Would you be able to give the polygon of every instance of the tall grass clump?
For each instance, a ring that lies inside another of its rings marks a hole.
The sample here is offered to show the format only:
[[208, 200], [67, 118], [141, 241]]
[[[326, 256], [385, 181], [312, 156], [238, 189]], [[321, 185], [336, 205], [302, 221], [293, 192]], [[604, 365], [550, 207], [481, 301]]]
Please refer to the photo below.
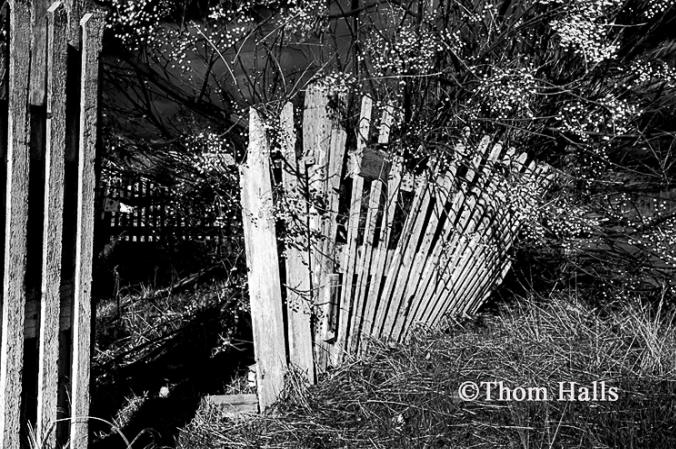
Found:
[[[463, 322], [451, 322], [443, 332], [421, 331], [404, 346], [374, 342], [367, 356], [339, 367], [314, 386], [305, 385], [296, 373], [290, 373], [283, 398], [270, 413], [238, 420], [229, 420], [219, 410], [204, 403], [191, 425], [181, 431], [179, 449], [259, 447], [334, 448], [372, 447], [377, 448], [488, 448], [503, 447], [526, 448], [676, 448], [676, 336], [673, 312], [635, 302], [598, 308], [563, 293], [546, 300], [526, 298], [506, 307], [496, 315]], [[460, 401], [457, 387], [465, 381], [479, 382], [502, 381], [509, 387], [545, 387], [555, 396], [546, 401]], [[617, 401], [557, 401], [559, 381], [591, 387], [595, 381], [617, 388]]]

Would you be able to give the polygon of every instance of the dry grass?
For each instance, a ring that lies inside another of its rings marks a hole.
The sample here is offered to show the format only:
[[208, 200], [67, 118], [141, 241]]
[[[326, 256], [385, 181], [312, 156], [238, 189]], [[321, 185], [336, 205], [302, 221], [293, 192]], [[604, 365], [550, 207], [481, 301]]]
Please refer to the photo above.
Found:
[[[285, 396], [272, 413], [238, 421], [227, 420], [214, 408], [204, 404], [191, 424], [181, 432], [178, 447], [185, 449], [216, 448], [355, 448], [491, 448], [498, 447], [531, 448], [669, 448], [676, 447], [676, 334], [672, 315], [636, 304], [629, 304], [598, 310], [569, 297], [558, 297], [543, 301], [525, 300], [507, 308], [496, 316], [474, 322], [452, 323], [445, 333], [421, 332], [410, 344], [398, 346], [376, 343], [367, 358], [343, 365], [315, 386], [309, 387], [295, 374], [289, 374]], [[558, 381], [573, 381], [589, 386], [593, 381], [604, 381], [620, 390], [617, 402], [463, 402], [458, 399], [457, 388], [462, 381], [499, 381], [511, 386], [544, 386], [558, 392]]]

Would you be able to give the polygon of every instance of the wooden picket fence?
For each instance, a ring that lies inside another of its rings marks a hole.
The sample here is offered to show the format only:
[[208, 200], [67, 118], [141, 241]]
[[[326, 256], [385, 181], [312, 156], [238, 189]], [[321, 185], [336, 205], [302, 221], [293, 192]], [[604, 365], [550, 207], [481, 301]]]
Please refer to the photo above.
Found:
[[[259, 407], [263, 409], [277, 398], [288, 362], [305, 371], [311, 381], [317, 372], [340, 362], [345, 356], [361, 354], [373, 338], [404, 341], [417, 326], [435, 327], [447, 315], [473, 314], [503, 280], [511, 265], [509, 251], [524, 217], [525, 208], [533, 206], [551, 180], [546, 168], [528, 160], [527, 155], [493, 141], [488, 135], [478, 140], [466, 135], [446, 160], [432, 158], [421, 170], [408, 171], [389, 142], [397, 111], [391, 104], [381, 111], [376, 133], [372, 100], [365, 96], [362, 100], [355, 148], [346, 149], [347, 134], [336, 111], [331, 111], [326, 93], [316, 86], [306, 92], [302, 128], [302, 145], [298, 146], [291, 103], [285, 106], [279, 120], [283, 195], [276, 195], [271, 174], [270, 147], [260, 115], [253, 108], [250, 113], [248, 160], [240, 169], [240, 180], [253, 329], [257, 363]], [[293, 217], [285, 221], [286, 236], [277, 238], [275, 210]], [[283, 239], [284, 258], [279, 259], [278, 242]]]
[[5, 192], [2, 196], [4, 217], [3, 262], [2, 316], [0, 354], [0, 446], [4, 449], [28, 447], [29, 423], [33, 429], [37, 448], [55, 448], [58, 434], [61, 445], [69, 439], [71, 449], [87, 448], [89, 407], [91, 312], [90, 290], [92, 275], [95, 175], [99, 57], [104, 26], [103, 18], [99, 13], [81, 15], [77, 1], [48, 3], [11, 0], [0, 13], [5, 18], [0, 65], [4, 72], [0, 84], [0, 121], [3, 125], [0, 135]]
[[159, 243], [170, 245], [180, 241], [203, 241], [213, 245], [219, 252], [227, 254], [228, 250], [241, 232], [241, 221], [223, 217], [209, 218], [202, 212], [185, 207], [180, 210], [172, 202], [169, 187], [144, 178], [127, 181], [117, 179], [102, 186], [103, 204], [103, 214], [108, 235], [118, 237], [121, 241]]

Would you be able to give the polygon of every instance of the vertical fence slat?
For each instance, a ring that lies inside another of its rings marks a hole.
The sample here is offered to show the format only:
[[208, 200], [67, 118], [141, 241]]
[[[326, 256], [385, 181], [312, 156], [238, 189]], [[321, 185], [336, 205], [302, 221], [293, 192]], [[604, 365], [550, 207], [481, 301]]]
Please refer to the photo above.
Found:
[[93, 251], [94, 197], [96, 181], [94, 169], [97, 143], [99, 58], [104, 23], [102, 15], [88, 13], [80, 21], [82, 32], [81, 46], [82, 50], [82, 60], [80, 84], [80, 115], [77, 212], [74, 295], [72, 341], [73, 351], [71, 380], [72, 384], [71, 395], [71, 437], [70, 441], [72, 449], [86, 449], [88, 437], [89, 398], [91, 326], [91, 290]]
[[[512, 263], [510, 259], [506, 257], [507, 253], [516, 237], [521, 221], [510, 215], [506, 220], [502, 220], [506, 229], [503, 245], [496, 258], [492, 269], [490, 275], [484, 277], [484, 282], [472, 291], [474, 300], [468, 304], [465, 310], [466, 313], [474, 313], [479, 306], [486, 300], [491, 293], [491, 289], [495, 288], [501, 284], [510, 268]], [[547, 174], [549, 167], [547, 165], [535, 168], [532, 162], [526, 170], [526, 176], [531, 175], [531, 182], [538, 182], [538, 193], [543, 194], [549, 186], [554, 177], [553, 173]]]
[[241, 196], [249, 291], [255, 354], [257, 366], [256, 371], [259, 405], [262, 411], [276, 400], [283, 386], [283, 380], [286, 369], [286, 360], [285, 337], [282, 310], [281, 288], [275, 227], [269, 158], [270, 151], [261, 119], [257, 112], [252, 107], [250, 115], [248, 161], [240, 169]]
[[355, 270], [357, 278], [352, 309], [352, 317], [347, 348], [348, 353], [354, 353], [358, 347], [360, 332], [362, 326], [363, 310], [366, 298], [366, 292], [367, 284], [372, 258], [373, 246], [376, 228], [376, 221], [381, 202], [382, 184], [380, 180], [376, 179], [372, 181], [369, 195], [363, 241], [361, 261]]
[[[326, 201], [327, 211], [324, 218], [322, 234], [324, 239], [323, 251], [325, 264], [322, 268], [321, 281], [325, 305], [323, 310], [322, 333], [321, 337], [325, 342], [334, 339], [337, 333], [337, 321], [339, 305], [333, 301], [336, 296], [335, 288], [336, 283], [334, 274], [338, 264], [335, 244], [338, 226], [339, 197], [347, 134], [340, 122], [336, 120], [332, 120], [326, 188]], [[325, 301], [326, 298], [330, 298], [329, 302]], [[335, 317], [335, 320], [330, 317]]]
[[[459, 298], [467, 298], [464, 306], [457, 311], [463, 314], [483, 284], [484, 280], [491, 278], [495, 269], [502, 271], [496, 266], [503, 264], [500, 260], [502, 251], [508, 249], [507, 236], [508, 232], [504, 232], [512, 220], [512, 215], [508, 208], [498, 199], [490, 205], [492, 212], [491, 222], [488, 226], [484, 238], [485, 242], [496, 242], [492, 244], [484, 244], [475, 258], [476, 272], [471, 278], [456, 287], [454, 286], [455, 291], [451, 296]], [[510, 148], [503, 158], [502, 166], [511, 171], [518, 171], [520, 167], [517, 162], [511, 163], [514, 157], [515, 148]], [[498, 189], [500, 185], [500, 180], [495, 178], [487, 186], [485, 191], [489, 201], [493, 201], [497, 194], [491, 189]]]
[[141, 235], [140, 242], [149, 241], [148, 226], [148, 205], [146, 201], [148, 197], [147, 192], [148, 180], [142, 179], [139, 184], [139, 199], [141, 200], [139, 206], [139, 224], [140, 228], [139, 230]]
[[33, 0], [31, 3], [31, 28], [31, 59], [30, 82], [30, 97], [29, 101], [31, 105], [35, 105], [42, 106], [45, 102], [45, 81], [46, 53], [45, 42], [46, 36], [47, 8], [49, 4], [47, 1], [41, 1]]
[[2, 336], [0, 346], [0, 445], [5, 449], [19, 449], [20, 409], [24, 338], [24, 327], [26, 296], [24, 282], [27, 252], [28, 187], [29, 177], [29, 146], [28, 113], [27, 109], [29, 92], [30, 6], [28, 0], [12, 0], [10, 4], [10, 41], [8, 121], [6, 205], [5, 215], [4, 266], [2, 312]]
[[341, 258], [339, 271], [343, 274], [338, 321], [338, 329], [336, 343], [333, 348], [332, 360], [338, 362], [346, 350], [352, 302], [352, 290], [357, 248], [357, 242], [363, 191], [363, 179], [355, 169], [357, 155], [365, 148], [370, 130], [372, 107], [372, 99], [367, 96], [363, 96], [361, 105], [358, 136], [356, 153], [350, 154], [349, 167], [352, 184], [352, 189], [348, 212], [347, 237], [346, 249]]
[[373, 257], [374, 261], [371, 268], [371, 279], [368, 285], [367, 302], [364, 314], [362, 329], [358, 351], [361, 353], [366, 349], [366, 339], [371, 336], [373, 323], [380, 298], [380, 294], [384, 273], [385, 275], [386, 262], [394, 218], [397, 207], [398, 199], [402, 178], [402, 162], [400, 158], [396, 158], [393, 162], [389, 173], [386, 194], [386, 200], [383, 212], [383, 220], [381, 226], [378, 245], [375, 249]]
[[402, 312], [395, 314], [392, 332], [392, 337], [398, 340], [401, 333], [406, 331], [411, 322], [410, 318], [413, 316], [418, 305], [414, 300], [415, 292], [418, 287], [421, 275], [429, 255], [430, 249], [440, 221], [443, 217], [446, 203], [448, 199], [454, 181], [456, 169], [454, 164], [444, 175], [440, 177], [438, 184], [435, 188], [435, 196], [432, 206], [433, 209], [425, 225], [424, 233], [421, 238], [420, 246], [413, 258], [410, 267], [410, 272], [407, 279], [403, 285], [403, 303], [401, 307]]
[[315, 361], [318, 367], [322, 368], [327, 365], [329, 346], [326, 341], [329, 330], [329, 318], [331, 305], [323, 300], [328, 297], [326, 289], [330, 288], [326, 274], [332, 271], [332, 258], [326, 253], [327, 245], [325, 238], [330, 226], [328, 218], [329, 214], [327, 210], [319, 208], [317, 202], [313, 198], [326, 198], [328, 191], [328, 175], [331, 141], [332, 121], [328, 113], [328, 97], [324, 88], [316, 84], [308, 87], [305, 98], [305, 107], [303, 125], [303, 151], [306, 156], [304, 160], [307, 171], [307, 186], [310, 193], [309, 206], [310, 215], [308, 222], [312, 237], [309, 249], [313, 297], [313, 302], [317, 307], [319, 314], [315, 333], [317, 337], [315, 341]]
[[[378, 298], [367, 296], [369, 278], [374, 260], [374, 240], [376, 236], [376, 223], [382, 203], [383, 180], [377, 178], [371, 182], [362, 249], [362, 260], [357, 270], [357, 282], [355, 290], [355, 303], [348, 347], [350, 354], [358, 351], [363, 324], [364, 316], [372, 307], [368, 307]], [[383, 111], [379, 128], [378, 144], [385, 144], [389, 143], [389, 137], [394, 118], [393, 113], [393, 107], [390, 103]]]
[[[499, 260], [502, 248], [508, 245], [506, 237], [508, 232], [495, 234], [497, 228], [504, 229], [509, 227], [513, 217], [509, 211], [502, 210], [503, 207], [491, 203], [494, 195], [493, 191], [499, 184], [499, 178], [494, 177], [483, 189], [484, 202], [488, 202], [487, 208], [490, 213], [483, 219], [487, 221], [483, 225], [482, 236], [483, 243], [478, 250], [472, 257], [472, 263], [469, 269], [472, 275], [461, 277], [461, 281], [451, 286], [452, 290], [449, 296], [452, 300], [449, 310], [459, 313], [465, 311], [474, 300], [476, 295], [476, 290], [481, 288], [485, 279], [490, 278], [495, 265], [501, 265]], [[514, 149], [510, 148], [505, 156], [504, 160], [509, 161], [513, 158]], [[518, 161], [510, 169], [521, 170]], [[490, 243], [500, 240], [499, 247]]]
[[[286, 253], [286, 293], [288, 324], [289, 354], [290, 362], [306, 373], [310, 382], [314, 382], [314, 368], [311, 325], [311, 314], [310, 277], [308, 251], [303, 250], [308, 241], [302, 241], [300, 247], [287, 244]], [[288, 198], [300, 205], [303, 196], [298, 181], [299, 174], [297, 157], [295, 152], [296, 142], [296, 134], [294, 126], [293, 107], [292, 103], [287, 103], [283, 110], [280, 120], [283, 160], [282, 178], [283, 186]], [[303, 204], [302, 213], [306, 211]]]
[[417, 243], [418, 236], [421, 231], [422, 219], [418, 219], [419, 215], [424, 215], [430, 201], [429, 184], [430, 173], [426, 173], [416, 189], [410, 212], [406, 218], [402, 232], [390, 263], [375, 319], [373, 329], [373, 336], [378, 337], [389, 334], [389, 331], [382, 333], [388, 327], [393, 317], [391, 315], [399, 309], [397, 286], [401, 283], [399, 272], [402, 268], [402, 263], [406, 261], [406, 256], [410, 246], [409, 242], [412, 238]]
[[45, 166], [45, 187], [43, 237], [41, 304], [39, 340], [38, 385], [36, 435], [46, 447], [54, 447], [56, 442], [56, 432], [54, 426], [57, 419], [59, 335], [61, 269], [64, 193], [66, 119], [66, 81], [68, 20], [64, 5], [60, 2], [56, 2], [48, 8], [47, 53], [47, 87], [46, 96], [47, 112]]
[[[462, 285], [473, 275], [472, 270], [477, 261], [476, 256], [483, 246], [483, 238], [488, 225], [488, 218], [484, 215], [487, 208], [485, 196], [485, 191], [494, 181], [496, 177], [495, 168], [495, 163], [502, 150], [502, 145], [496, 142], [483, 167], [480, 181], [475, 188], [473, 197], [474, 205], [465, 232], [471, 234], [473, 238], [462, 240], [454, 251], [455, 255], [460, 255], [459, 263], [453, 265], [449, 280], [444, 286], [439, 298], [442, 305], [441, 312], [438, 317], [440, 318], [449, 311], [455, 311], [456, 306], [469, 299], [456, 295], [458, 285]], [[433, 323], [438, 319], [433, 318]]]
[[[477, 172], [488, 146], [490, 140], [487, 136], [482, 139], [475, 155], [470, 162], [465, 177], [466, 181], [455, 195], [454, 202], [454, 209], [458, 217], [457, 221], [447, 223], [447, 234], [448, 240], [444, 239], [440, 246], [444, 250], [439, 252], [438, 258], [434, 260], [435, 267], [434, 282], [430, 282], [423, 294], [426, 299], [424, 308], [419, 316], [421, 322], [428, 324], [429, 315], [442, 305], [437, 301], [439, 289], [447, 278], [449, 270], [453, 269], [452, 263], [456, 247], [464, 235], [466, 226], [474, 206], [474, 195], [476, 191], [480, 187], [479, 183], [483, 177], [483, 172]], [[477, 183], [472, 189], [468, 186], [473, 182]]]

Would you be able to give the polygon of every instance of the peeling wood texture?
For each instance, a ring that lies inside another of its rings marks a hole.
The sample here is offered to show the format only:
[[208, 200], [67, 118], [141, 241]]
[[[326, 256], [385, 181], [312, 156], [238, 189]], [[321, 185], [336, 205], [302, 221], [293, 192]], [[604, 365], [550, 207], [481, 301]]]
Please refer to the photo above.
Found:
[[71, 381], [71, 430], [70, 443], [72, 449], [86, 449], [88, 442], [88, 431], [90, 367], [91, 327], [92, 314], [91, 291], [93, 251], [94, 207], [96, 182], [94, 165], [96, 156], [98, 111], [99, 61], [103, 29], [105, 25], [102, 15], [89, 13], [81, 19], [82, 36], [81, 67], [79, 147], [76, 234], [73, 322], [72, 332], [73, 346]]
[[58, 373], [61, 289], [61, 270], [64, 196], [66, 117], [66, 97], [67, 33], [68, 22], [65, 7], [58, 1], [50, 7], [48, 12], [47, 49], [47, 90], [46, 94], [47, 112], [45, 163], [45, 178], [43, 234], [43, 245], [40, 326], [39, 336], [38, 385], [36, 435], [48, 447], [54, 447], [56, 443], [56, 433], [53, 428], [57, 419]]
[[248, 283], [256, 365], [257, 388], [260, 411], [263, 411], [276, 401], [283, 386], [283, 381], [286, 370], [286, 342], [282, 308], [281, 287], [278, 258], [270, 169], [270, 149], [265, 133], [263, 123], [257, 111], [253, 107], [250, 111], [249, 138], [250, 138], [246, 163], [240, 167], [241, 198], [248, 278]]

